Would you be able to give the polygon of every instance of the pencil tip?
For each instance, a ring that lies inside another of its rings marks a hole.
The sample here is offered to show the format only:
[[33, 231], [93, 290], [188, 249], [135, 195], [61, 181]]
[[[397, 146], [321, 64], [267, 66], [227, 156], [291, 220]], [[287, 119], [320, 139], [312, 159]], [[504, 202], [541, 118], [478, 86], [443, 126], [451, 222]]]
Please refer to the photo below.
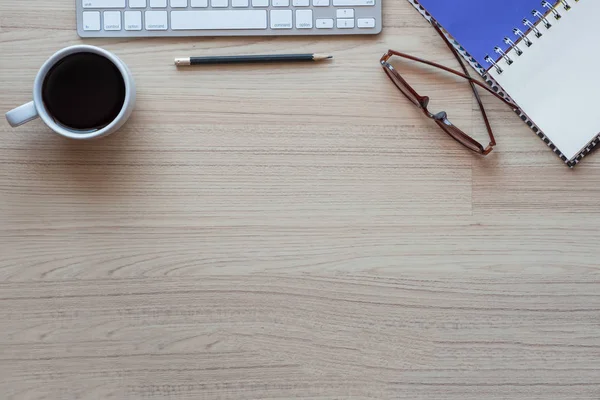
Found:
[[313, 56], [313, 60], [318, 61], [333, 59], [333, 57], [332, 55], [320, 54], [314, 54]]

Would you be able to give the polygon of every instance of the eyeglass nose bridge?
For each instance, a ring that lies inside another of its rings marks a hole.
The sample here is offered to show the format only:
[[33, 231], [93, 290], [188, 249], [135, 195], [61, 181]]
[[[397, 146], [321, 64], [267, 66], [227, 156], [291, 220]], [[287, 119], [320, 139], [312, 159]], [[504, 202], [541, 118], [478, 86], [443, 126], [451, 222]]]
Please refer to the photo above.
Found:
[[444, 111], [442, 111], [440, 112], [431, 116], [436, 120], [441, 121], [445, 124], [448, 125], [452, 125], [449, 120], [448, 122], [447, 116], [447, 113]]
[[423, 96], [419, 101], [420, 104], [422, 108], [426, 110], [429, 104], [430, 100], [431, 99], [427, 96]]

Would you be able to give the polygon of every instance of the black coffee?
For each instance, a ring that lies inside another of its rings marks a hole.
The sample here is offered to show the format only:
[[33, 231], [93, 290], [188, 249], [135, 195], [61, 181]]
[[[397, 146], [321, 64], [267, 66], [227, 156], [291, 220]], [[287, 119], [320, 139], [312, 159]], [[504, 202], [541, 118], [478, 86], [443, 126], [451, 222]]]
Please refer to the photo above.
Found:
[[48, 112], [58, 123], [68, 128], [85, 131], [102, 129], [111, 123], [119, 114], [124, 104], [126, 92], [124, 79], [118, 68], [108, 58], [92, 53], [78, 53], [66, 57], [55, 65], [47, 74], [42, 87], [42, 93], [43, 101]]

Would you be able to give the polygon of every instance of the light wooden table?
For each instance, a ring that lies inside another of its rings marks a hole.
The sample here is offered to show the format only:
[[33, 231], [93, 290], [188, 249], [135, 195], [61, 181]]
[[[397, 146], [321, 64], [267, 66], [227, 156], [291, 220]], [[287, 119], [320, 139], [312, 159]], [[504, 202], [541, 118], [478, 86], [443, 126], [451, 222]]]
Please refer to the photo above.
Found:
[[[0, 120], [0, 392], [3, 399], [147, 398], [218, 399], [290, 398], [501, 399], [600, 399], [600, 155], [592, 156], [570, 171], [508, 108], [486, 95], [499, 145], [488, 158], [478, 158], [461, 149], [399, 95], [378, 66], [379, 57], [390, 47], [452, 65], [452, 57], [433, 31], [404, 0], [385, 0], [385, 33], [371, 38], [233, 38], [227, 39], [81, 40], [75, 35], [74, 0], [0, 1], [0, 110], [4, 112], [30, 99], [33, 78], [39, 65], [59, 47], [80, 43], [97, 44], [115, 52], [129, 64], [139, 86], [139, 103], [130, 123], [117, 135], [93, 143], [69, 142], [51, 134], [39, 121], [15, 130]], [[314, 65], [244, 66], [177, 70], [171, 65], [174, 56], [312, 51], [335, 54], [334, 63]], [[402, 65], [435, 101], [451, 103], [453, 119], [474, 132], [484, 133], [465, 83]]]

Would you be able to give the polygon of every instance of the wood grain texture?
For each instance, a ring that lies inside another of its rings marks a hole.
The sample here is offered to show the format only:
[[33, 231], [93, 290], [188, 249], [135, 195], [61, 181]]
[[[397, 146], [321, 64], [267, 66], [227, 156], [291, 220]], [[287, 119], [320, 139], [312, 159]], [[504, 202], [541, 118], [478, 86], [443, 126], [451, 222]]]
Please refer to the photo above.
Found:
[[[15, 130], [0, 120], [0, 391], [2, 399], [140, 399], [144, 398], [211, 399], [307, 398], [314, 399], [600, 399], [600, 327], [599, 208], [600, 157], [592, 156], [570, 171], [508, 108], [486, 95], [499, 146], [488, 158], [475, 157], [456, 145], [400, 97], [377, 64], [388, 47], [454, 66], [452, 57], [430, 27], [405, 1], [385, 0], [385, 32], [378, 37], [82, 40], [75, 35], [74, 0], [0, 1], [0, 109], [4, 112], [30, 99], [33, 79], [43, 60], [63, 46], [82, 43], [104, 46], [129, 63], [139, 87], [137, 110], [121, 133], [90, 143], [70, 142], [53, 135], [38, 121]], [[331, 64], [215, 67], [176, 70], [171, 64], [176, 56], [307, 51], [335, 54]], [[469, 88], [454, 79], [401, 65], [434, 101], [439, 101], [465, 129], [483, 132]]]

